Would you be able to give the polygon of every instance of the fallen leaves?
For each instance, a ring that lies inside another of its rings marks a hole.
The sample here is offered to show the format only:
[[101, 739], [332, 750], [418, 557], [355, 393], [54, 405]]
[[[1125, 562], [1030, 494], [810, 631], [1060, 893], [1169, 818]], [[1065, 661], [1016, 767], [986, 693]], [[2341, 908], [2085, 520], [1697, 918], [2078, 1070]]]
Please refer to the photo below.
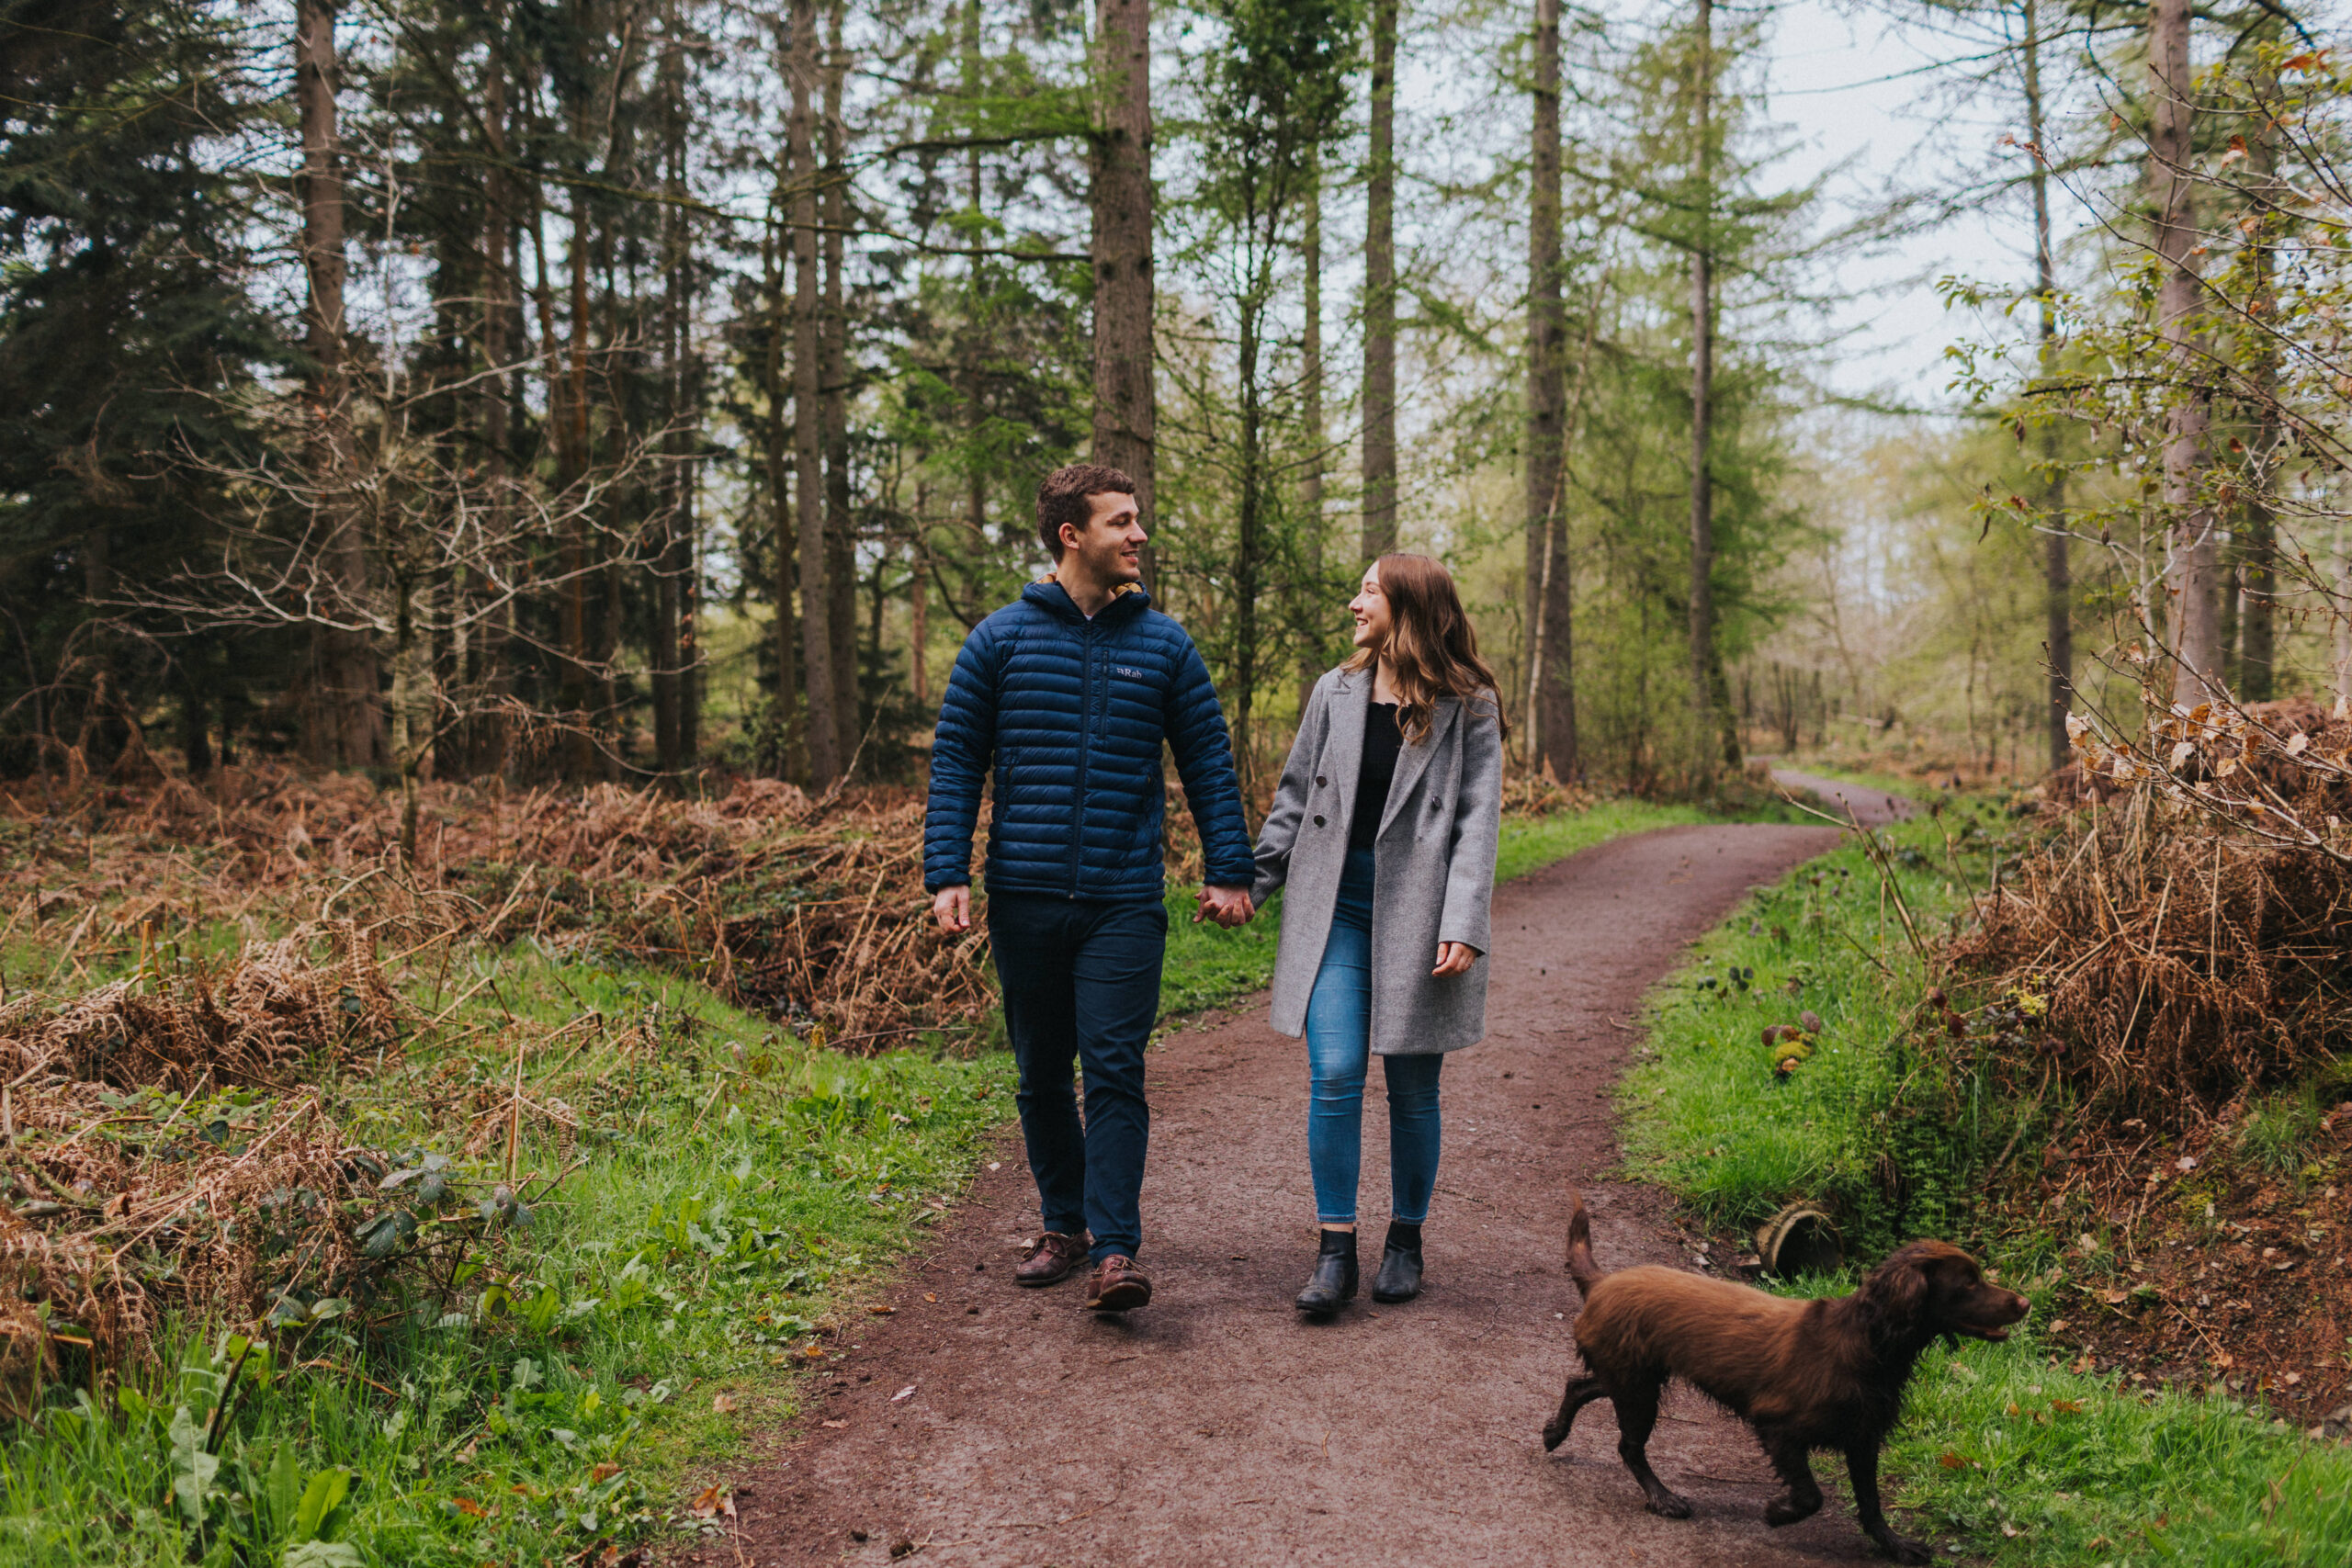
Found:
[[913, 1395], [917, 1390], [917, 1385], [910, 1384], [898, 1391], [891, 1398], [891, 1403], [897, 1403], [904, 1401]]
[[731, 1495], [719, 1483], [714, 1483], [696, 1495], [689, 1506], [688, 1512], [697, 1518], [711, 1519], [722, 1517], [731, 1519], [737, 1516]]
[[723, 1392], [714, 1395], [712, 1402], [712, 1409], [718, 1414], [732, 1414], [738, 1409], [738, 1403], [733, 1395]]

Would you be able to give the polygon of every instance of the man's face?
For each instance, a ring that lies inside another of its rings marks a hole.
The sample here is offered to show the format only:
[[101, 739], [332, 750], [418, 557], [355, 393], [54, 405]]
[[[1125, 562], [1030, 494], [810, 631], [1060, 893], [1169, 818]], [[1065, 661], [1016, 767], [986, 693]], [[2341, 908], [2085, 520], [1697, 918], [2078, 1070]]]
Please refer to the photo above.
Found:
[[1141, 581], [1139, 551], [1148, 536], [1140, 523], [1138, 506], [1133, 495], [1107, 491], [1089, 497], [1090, 516], [1083, 530], [1066, 524], [1062, 530], [1065, 569], [1074, 564], [1100, 581], [1112, 584]]

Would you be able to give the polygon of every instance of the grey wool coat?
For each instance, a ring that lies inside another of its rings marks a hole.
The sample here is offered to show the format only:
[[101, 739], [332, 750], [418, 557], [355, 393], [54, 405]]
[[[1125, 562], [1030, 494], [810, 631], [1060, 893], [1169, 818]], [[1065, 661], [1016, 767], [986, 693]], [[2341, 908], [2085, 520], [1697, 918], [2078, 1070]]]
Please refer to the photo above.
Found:
[[[1376, 877], [1372, 931], [1371, 1050], [1382, 1055], [1441, 1053], [1476, 1043], [1485, 1033], [1491, 902], [1501, 807], [1502, 748], [1497, 712], [1490, 702], [1438, 701], [1427, 740], [1402, 748], [1374, 845]], [[1272, 993], [1272, 1027], [1292, 1037], [1303, 1036], [1307, 1006], [1333, 919], [1344, 864], [1374, 682], [1373, 671], [1329, 671], [1314, 686], [1257, 847], [1254, 899], [1261, 904], [1278, 888], [1287, 888]], [[1480, 954], [1465, 974], [1441, 979], [1430, 976], [1443, 942], [1464, 942]]]

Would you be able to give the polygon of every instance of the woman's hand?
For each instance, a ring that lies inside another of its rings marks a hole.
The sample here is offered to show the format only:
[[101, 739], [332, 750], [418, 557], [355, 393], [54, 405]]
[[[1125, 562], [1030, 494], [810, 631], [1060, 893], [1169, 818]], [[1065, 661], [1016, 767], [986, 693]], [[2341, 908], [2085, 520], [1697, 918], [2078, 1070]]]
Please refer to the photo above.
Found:
[[1478, 956], [1478, 950], [1461, 942], [1446, 942], [1440, 944], [1436, 965], [1432, 972], [1432, 977], [1445, 977], [1457, 976], [1466, 973]]

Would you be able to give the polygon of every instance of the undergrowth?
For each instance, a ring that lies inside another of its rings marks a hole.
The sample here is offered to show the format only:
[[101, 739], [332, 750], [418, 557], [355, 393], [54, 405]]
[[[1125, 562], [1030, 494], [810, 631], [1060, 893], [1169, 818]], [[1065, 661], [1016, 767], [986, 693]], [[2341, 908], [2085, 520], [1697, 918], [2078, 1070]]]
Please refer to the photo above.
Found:
[[[2007, 1343], [1931, 1350], [1921, 1361], [1886, 1461], [1906, 1530], [1935, 1535], [1942, 1551], [2035, 1568], [2341, 1563], [2352, 1558], [2352, 1450], [2302, 1436], [2216, 1385], [2180, 1391], [2075, 1369], [2044, 1327], [2081, 1298], [2070, 1271], [2113, 1267], [2105, 1253], [2065, 1260], [2064, 1238], [2028, 1233], [1981, 1234], [1971, 1201], [1983, 1180], [2043, 1135], [2049, 1114], [1997, 1097], [1970, 1051], [1922, 1051], [1920, 1025], [1931, 980], [1869, 857], [1852, 841], [1754, 897], [1652, 998], [1649, 1042], [1621, 1089], [1629, 1164], [1670, 1189], [1706, 1227], [1745, 1232], [1793, 1199], [1821, 1203], [1839, 1219], [1855, 1268], [1790, 1287], [1806, 1294], [1851, 1290], [1860, 1268], [1912, 1235], [1959, 1239], [2035, 1301], [2034, 1314]], [[1881, 832], [1888, 868], [1928, 951], [1960, 905], [1965, 881], [1981, 888], [1992, 860], [2012, 852], [2004, 814], [1981, 802]], [[2274, 1102], [2277, 1130], [2248, 1140], [2247, 1156], [2282, 1164], [2296, 1159], [2318, 1100], [2301, 1093]], [[1781, 1076], [1760, 1035], [1768, 1024], [1796, 1024], [1810, 1053]]]
[[[527, 1235], [458, 1264], [449, 1292], [369, 1303], [250, 1349], [238, 1336], [181, 1323], [162, 1342], [159, 1364], [93, 1403], [86, 1389], [61, 1389], [0, 1454], [0, 1562], [363, 1564], [542, 1561], [644, 1534], [664, 1517], [696, 1524], [678, 1500], [721, 1476], [743, 1433], [788, 1411], [791, 1386], [770, 1370], [825, 1358], [828, 1337], [854, 1333], [858, 1293], [944, 1207], [1011, 1101], [1009, 1060], [909, 1049], [865, 1058], [814, 1049], [673, 976], [569, 964], [524, 950], [479, 958], [481, 991], [445, 1026], [455, 1047], [414, 1050], [406, 1073], [345, 1089], [347, 1118], [378, 1143], [437, 1156], [454, 1174], [498, 1167], [503, 1140], [470, 1150], [435, 1111], [514, 1074], [496, 1028], [593, 1013], [641, 1025], [655, 1052], [589, 1043], [562, 1063], [526, 1062], [526, 1093], [571, 1096], [578, 1134], [528, 1133], [516, 1154], [524, 1173], [589, 1156], [531, 1215]], [[314, 1485], [334, 1506], [300, 1510]]]

